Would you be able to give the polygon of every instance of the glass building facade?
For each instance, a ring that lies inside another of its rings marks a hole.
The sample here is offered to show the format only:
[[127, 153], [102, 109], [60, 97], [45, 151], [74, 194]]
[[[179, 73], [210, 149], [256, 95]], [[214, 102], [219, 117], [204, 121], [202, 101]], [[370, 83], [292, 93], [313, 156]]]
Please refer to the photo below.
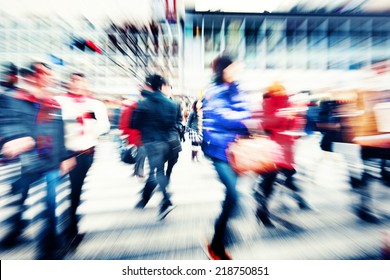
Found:
[[184, 35], [185, 33], [184, 78], [185, 90], [188, 95], [198, 95], [198, 92], [206, 87], [211, 78], [210, 62], [218, 55], [224, 52], [232, 54], [234, 58], [244, 62], [243, 81], [252, 90], [260, 90], [273, 81], [280, 80], [295, 91], [310, 89], [314, 87], [357, 86], [356, 81], [361, 81], [372, 74], [371, 68], [376, 63], [390, 60], [390, 16], [382, 15], [355, 15], [263, 14], [210, 12], [192, 12], [186, 14]]
[[247, 67], [258, 69], [338, 69], [347, 70], [358, 69], [388, 59], [390, 55], [390, 17], [368, 17], [356, 15], [352, 16], [284, 15], [265, 15], [221, 13], [187, 13], [186, 27], [188, 35], [192, 29], [193, 37], [202, 36], [204, 41], [204, 66], [209, 65], [211, 59], [224, 50], [245, 61]]

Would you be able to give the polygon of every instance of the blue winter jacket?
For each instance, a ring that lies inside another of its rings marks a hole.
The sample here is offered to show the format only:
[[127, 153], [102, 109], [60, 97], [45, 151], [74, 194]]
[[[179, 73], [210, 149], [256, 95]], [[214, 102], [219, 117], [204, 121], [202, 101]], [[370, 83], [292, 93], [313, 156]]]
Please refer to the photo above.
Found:
[[248, 135], [248, 130], [242, 121], [250, 118], [250, 113], [247, 109], [243, 100], [239, 93], [238, 84], [224, 84], [220, 85], [216, 85], [205, 92], [202, 108], [203, 112], [203, 138], [202, 149], [206, 156], [227, 162], [226, 150], [229, 143], [234, 142], [237, 136]]

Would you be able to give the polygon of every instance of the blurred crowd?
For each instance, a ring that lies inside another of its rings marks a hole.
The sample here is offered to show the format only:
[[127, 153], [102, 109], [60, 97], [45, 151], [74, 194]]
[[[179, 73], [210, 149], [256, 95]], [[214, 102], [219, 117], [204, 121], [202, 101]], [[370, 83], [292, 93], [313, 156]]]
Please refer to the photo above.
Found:
[[[387, 121], [390, 95], [388, 91], [373, 92], [353, 90], [345, 91], [329, 91], [326, 95], [313, 93], [290, 93], [280, 82], [276, 82], [261, 92], [260, 102], [248, 101], [248, 95], [237, 82], [237, 63], [226, 54], [217, 57], [212, 63], [213, 76], [211, 84], [200, 98], [183, 98], [172, 95], [172, 86], [165, 76], [157, 74], [148, 75], [136, 95], [109, 103], [98, 100], [88, 88], [88, 77], [83, 73], [70, 73], [62, 95], [51, 91], [52, 71], [50, 65], [36, 61], [26, 68], [18, 68], [12, 64], [6, 66], [3, 72], [0, 97], [0, 133], [1, 165], [20, 162], [21, 174], [11, 182], [11, 191], [8, 195], [14, 197], [15, 211], [9, 221], [10, 229], [1, 241], [1, 247], [11, 248], [16, 245], [25, 227], [22, 216], [26, 209], [25, 204], [31, 185], [44, 178], [46, 185], [44, 227], [38, 238], [38, 259], [61, 259], [69, 250], [77, 248], [84, 236], [79, 231], [78, 209], [85, 179], [94, 161], [95, 149], [100, 137], [114, 130], [118, 133], [115, 138], [122, 161], [134, 165], [133, 176], [146, 179], [136, 208], [143, 209], [157, 190], [162, 193], [158, 216], [158, 220], [163, 220], [174, 208], [169, 187], [172, 172], [180, 157], [183, 141], [191, 142], [191, 158], [194, 163], [201, 161], [201, 153], [211, 162], [225, 190], [221, 211], [215, 222], [213, 236], [205, 249], [211, 259], [227, 260], [232, 258], [227, 248], [226, 238], [228, 223], [239, 205], [237, 181], [242, 172], [237, 169], [237, 161], [233, 162], [231, 145], [241, 139], [262, 138], [274, 144], [275, 150], [267, 151], [261, 146], [254, 147], [251, 154], [240, 154], [258, 169], [267, 163], [271, 168], [264, 168], [257, 172], [258, 181], [254, 193], [257, 208], [255, 213], [260, 223], [267, 227], [274, 227], [273, 217], [268, 207], [276, 185], [284, 185], [301, 211], [311, 211], [312, 207], [295, 180], [296, 170], [295, 153], [296, 142], [299, 138], [322, 135], [320, 145], [324, 158], [331, 157], [334, 151], [334, 143], [348, 143], [360, 146], [359, 156], [364, 162], [374, 159], [380, 160], [380, 176], [386, 184], [390, 184], [390, 175], [387, 170], [387, 161], [390, 157], [389, 127]], [[378, 224], [379, 220], [372, 211], [369, 185], [370, 175], [363, 170], [358, 174], [350, 172], [350, 185], [362, 196], [355, 214], [365, 222]], [[64, 178], [70, 181], [70, 207], [68, 214], [66, 230], [59, 236], [56, 229], [56, 189]]]

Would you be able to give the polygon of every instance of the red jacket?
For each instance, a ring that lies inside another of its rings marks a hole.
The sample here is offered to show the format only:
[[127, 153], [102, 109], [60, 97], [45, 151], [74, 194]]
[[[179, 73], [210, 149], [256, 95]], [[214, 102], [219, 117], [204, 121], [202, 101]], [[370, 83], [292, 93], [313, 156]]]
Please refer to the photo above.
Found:
[[283, 161], [279, 165], [290, 170], [294, 168], [294, 145], [296, 137], [294, 136], [283, 134], [287, 131], [296, 130], [302, 128], [302, 118], [300, 118], [295, 115], [281, 114], [280, 109], [292, 108], [292, 106], [286, 94], [279, 95], [265, 94], [263, 101], [263, 116], [262, 125], [263, 129], [269, 132], [270, 138], [276, 142], [282, 147], [283, 157]]
[[129, 144], [133, 144], [137, 146], [142, 146], [143, 144], [141, 138], [141, 134], [140, 130], [134, 129], [130, 127], [131, 118], [134, 111], [137, 107], [137, 105], [138, 105], [136, 101], [127, 101], [127, 102], [123, 104], [121, 111], [119, 123], [119, 129], [122, 130], [122, 135], [126, 135], [128, 136], [127, 140]]

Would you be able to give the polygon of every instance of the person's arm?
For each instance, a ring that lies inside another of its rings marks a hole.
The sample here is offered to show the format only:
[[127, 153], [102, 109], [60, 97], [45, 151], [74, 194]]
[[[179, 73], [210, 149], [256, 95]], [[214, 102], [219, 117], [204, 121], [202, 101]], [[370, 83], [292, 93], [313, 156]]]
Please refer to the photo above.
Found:
[[141, 129], [143, 126], [143, 119], [144, 121], [143, 112], [143, 101], [140, 101], [138, 104], [137, 108], [134, 110], [131, 117], [130, 126], [135, 129], [141, 130]]
[[96, 104], [95, 109], [95, 115], [97, 123], [99, 134], [101, 135], [106, 133], [109, 132], [110, 128], [110, 123], [109, 121], [107, 109], [103, 102], [98, 101]]
[[188, 119], [187, 124], [186, 126], [187, 130], [191, 127], [194, 117], [194, 112], [192, 111], [189, 116]]
[[31, 128], [27, 127], [26, 123], [26, 114], [20, 110], [22, 110], [16, 101], [11, 97], [6, 96], [2, 95], [0, 101], [0, 142], [1, 150], [4, 155], [9, 158], [13, 158], [27, 151], [32, 150], [35, 146], [35, 142]]
[[[58, 137], [59, 148], [60, 150], [60, 157], [62, 158], [62, 162], [60, 164], [60, 171], [62, 175], [64, 175], [70, 172], [76, 165], [76, 160], [73, 153], [72, 152], [67, 150], [65, 146], [65, 134], [64, 123], [63, 118], [59, 123], [58, 131], [58, 135], [55, 136]], [[62, 115], [60, 110], [60, 115]]]
[[182, 118], [183, 120], [181, 109], [179, 105], [177, 105], [177, 110], [176, 123], [176, 127], [179, 134], [179, 136], [182, 131]]

